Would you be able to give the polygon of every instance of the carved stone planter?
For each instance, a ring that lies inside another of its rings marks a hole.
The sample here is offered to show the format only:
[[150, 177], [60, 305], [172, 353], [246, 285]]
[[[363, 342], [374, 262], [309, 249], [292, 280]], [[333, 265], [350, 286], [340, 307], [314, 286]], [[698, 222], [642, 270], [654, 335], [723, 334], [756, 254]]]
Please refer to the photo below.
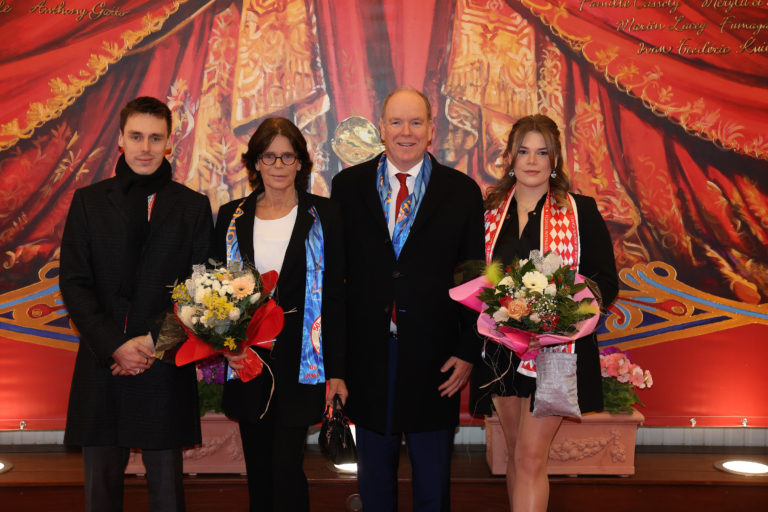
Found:
[[[184, 472], [188, 474], [209, 473], [224, 473], [245, 474], [246, 470], [242, 450], [242, 446], [237, 423], [228, 419], [222, 414], [208, 412], [201, 419], [202, 445], [183, 451], [183, 464]], [[142, 462], [140, 451], [132, 450], [126, 470], [126, 474], [145, 474], [146, 471]]]
[[[640, 412], [634, 409], [632, 414], [587, 413], [580, 420], [564, 419], [553, 441], [548, 460], [548, 475], [611, 475], [628, 476], [635, 473], [634, 460], [637, 429], [645, 418]], [[506, 474], [507, 452], [502, 429], [497, 416], [486, 417], [486, 459], [493, 474]]]

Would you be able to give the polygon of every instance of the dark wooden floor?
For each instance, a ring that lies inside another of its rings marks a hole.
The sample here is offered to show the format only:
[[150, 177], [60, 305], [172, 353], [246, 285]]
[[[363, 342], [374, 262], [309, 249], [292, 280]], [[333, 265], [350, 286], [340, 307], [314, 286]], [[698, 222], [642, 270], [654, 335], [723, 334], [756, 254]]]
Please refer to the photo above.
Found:
[[[726, 474], [713, 468], [713, 463], [724, 458], [724, 453], [691, 453], [650, 451], [643, 447], [636, 457], [636, 475], [629, 477], [551, 477], [551, 497], [549, 510], [557, 512], [597, 510], [623, 512], [647, 511], [660, 512], [670, 511], [727, 512], [768, 510], [768, 477], [743, 477]], [[15, 468], [0, 475], [0, 511], [83, 511], [81, 455], [77, 452], [55, 451], [23, 451], [0, 447], [0, 460], [10, 461]], [[507, 511], [504, 477], [491, 476], [485, 461], [484, 446], [457, 446], [452, 467], [452, 508], [453, 512], [472, 511]], [[247, 510], [247, 493], [244, 476], [236, 475], [200, 475], [186, 477], [185, 484], [188, 512], [235, 512]], [[355, 478], [337, 474], [316, 450], [310, 447], [305, 464], [313, 505], [313, 512], [344, 511], [347, 498], [356, 492]], [[147, 497], [144, 478], [132, 476], [126, 479], [126, 512], [138, 512], [147, 510]], [[411, 512], [408, 460], [403, 456], [400, 472], [400, 511]], [[768, 451], [762, 449], [749, 455], [753, 459], [768, 463]]]

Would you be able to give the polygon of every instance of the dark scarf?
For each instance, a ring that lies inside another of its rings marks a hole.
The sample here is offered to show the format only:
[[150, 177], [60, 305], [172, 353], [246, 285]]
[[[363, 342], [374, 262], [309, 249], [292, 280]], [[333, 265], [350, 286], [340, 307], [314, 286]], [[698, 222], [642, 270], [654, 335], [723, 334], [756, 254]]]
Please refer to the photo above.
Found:
[[115, 168], [117, 187], [124, 196], [124, 212], [129, 218], [124, 251], [125, 260], [118, 295], [133, 301], [135, 286], [138, 276], [138, 264], [150, 231], [150, 224], [148, 220], [148, 197], [162, 189], [172, 178], [171, 164], [164, 158], [159, 168], [152, 175], [140, 175], [135, 173], [125, 161], [125, 156], [121, 155]]

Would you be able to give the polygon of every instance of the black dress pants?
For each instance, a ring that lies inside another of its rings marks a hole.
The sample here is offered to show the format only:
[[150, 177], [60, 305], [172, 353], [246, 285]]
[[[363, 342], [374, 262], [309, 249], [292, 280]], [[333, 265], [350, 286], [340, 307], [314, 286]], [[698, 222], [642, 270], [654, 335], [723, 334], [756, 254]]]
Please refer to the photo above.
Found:
[[[82, 448], [84, 465], [84, 483], [86, 498], [86, 512], [121, 512], [123, 508], [123, 492], [124, 474], [130, 454], [129, 448], [114, 446], [87, 446]], [[143, 462], [147, 472], [146, 476], [149, 493], [149, 512], [183, 512], [185, 508], [183, 480], [182, 448], [161, 450], [142, 450]]]
[[264, 511], [298, 512], [309, 511], [309, 500], [308, 483], [303, 470], [303, 462], [308, 426], [284, 426], [278, 425], [271, 410], [260, 420], [255, 422], [240, 420], [239, 424], [247, 475], [251, 512]]

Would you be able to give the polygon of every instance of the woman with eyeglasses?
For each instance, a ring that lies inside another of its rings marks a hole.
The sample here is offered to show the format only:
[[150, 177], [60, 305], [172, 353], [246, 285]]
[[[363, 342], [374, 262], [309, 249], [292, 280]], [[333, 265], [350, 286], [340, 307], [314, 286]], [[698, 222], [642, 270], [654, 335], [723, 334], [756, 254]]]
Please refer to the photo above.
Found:
[[225, 385], [223, 408], [228, 416], [238, 421], [246, 466], [251, 510], [309, 511], [308, 484], [302, 468], [307, 427], [320, 421], [326, 404], [337, 394], [344, 403], [348, 393], [344, 382], [343, 259], [340, 210], [331, 200], [307, 193], [312, 164], [305, 139], [293, 122], [277, 117], [264, 120], [252, 136], [242, 157], [253, 191], [248, 197], [221, 206], [216, 225], [216, 258], [220, 261], [239, 261], [262, 272], [277, 270], [279, 277], [273, 296], [285, 312], [285, 324], [270, 350], [251, 346], [239, 355], [228, 356], [230, 367], [236, 371], [249, 350], [255, 352], [266, 364], [261, 374], [248, 382], [230, 378]]

